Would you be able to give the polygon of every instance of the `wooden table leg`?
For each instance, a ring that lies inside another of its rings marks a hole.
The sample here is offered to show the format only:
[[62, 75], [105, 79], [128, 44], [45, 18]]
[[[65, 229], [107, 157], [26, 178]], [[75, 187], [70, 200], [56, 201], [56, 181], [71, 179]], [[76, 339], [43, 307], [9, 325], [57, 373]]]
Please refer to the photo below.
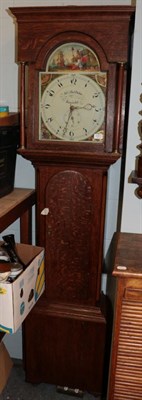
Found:
[[28, 209], [30, 210], [27, 210], [21, 215], [20, 220], [20, 239], [21, 243], [30, 244], [32, 244], [32, 208]]
[[5, 334], [5, 332], [0, 332], [0, 341], [1, 343], [2, 339]]

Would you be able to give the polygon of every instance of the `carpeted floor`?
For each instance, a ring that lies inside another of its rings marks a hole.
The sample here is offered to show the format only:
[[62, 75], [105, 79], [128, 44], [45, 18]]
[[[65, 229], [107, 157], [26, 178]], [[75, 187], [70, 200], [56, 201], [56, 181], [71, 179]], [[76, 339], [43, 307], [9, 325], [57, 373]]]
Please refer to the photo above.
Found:
[[[0, 396], [0, 400], [79, 400], [79, 397], [75, 396], [71, 396], [67, 394], [58, 393], [56, 386], [43, 383], [39, 385], [35, 385], [25, 382], [25, 376], [23, 368], [21, 364], [22, 363], [18, 363], [14, 362], [14, 365], [11, 372], [6, 386]], [[96, 400], [94, 396], [88, 393], [84, 393], [82, 398], [80, 399], [84, 400]], [[101, 400], [98, 396], [97, 399], [97, 400]]]

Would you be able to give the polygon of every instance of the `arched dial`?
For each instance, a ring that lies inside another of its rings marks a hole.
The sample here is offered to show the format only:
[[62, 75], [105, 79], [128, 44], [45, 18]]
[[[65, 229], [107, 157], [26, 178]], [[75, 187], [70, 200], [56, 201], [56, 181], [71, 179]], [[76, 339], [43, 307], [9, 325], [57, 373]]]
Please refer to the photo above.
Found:
[[94, 79], [84, 74], [78, 74], [80, 73], [72, 74], [67, 74], [55, 76], [46, 87], [41, 98], [41, 116], [45, 126], [49, 132], [57, 138], [66, 141], [83, 141], [90, 138], [94, 140], [104, 121], [105, 111], [105, 97], [101, 88]]

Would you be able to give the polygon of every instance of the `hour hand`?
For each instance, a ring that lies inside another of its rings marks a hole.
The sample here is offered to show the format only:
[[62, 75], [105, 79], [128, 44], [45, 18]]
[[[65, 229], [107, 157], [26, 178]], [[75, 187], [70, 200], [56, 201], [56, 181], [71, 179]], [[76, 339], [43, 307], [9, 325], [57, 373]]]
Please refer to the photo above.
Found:
[[71, 107], [72, 111], [75, 110], [79, 109], [92, 110], [90, 109], [95, 108], [95, 105], [93, 105], [89, 103], [83, 106], [74, 106], [72, 105]]

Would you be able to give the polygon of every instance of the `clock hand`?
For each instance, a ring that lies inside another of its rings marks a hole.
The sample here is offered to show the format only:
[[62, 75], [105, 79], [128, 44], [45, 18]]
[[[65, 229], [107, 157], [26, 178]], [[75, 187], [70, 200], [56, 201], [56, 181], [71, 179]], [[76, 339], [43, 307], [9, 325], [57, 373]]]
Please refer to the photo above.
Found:
[[70, 104], [70, 108], [67, 120], [65, 124], [65, 126], [63, 130], [63, 134], [65, 134], [67, 131], [68, 126], [70, 118], [73, 119], [74, 119], [72, 115], [72, 111], [73, 111], [72, 107]]
[[83, 106], [76, 106], [72, 105], [71, 108], [72, 111], [77, 109], [81, 109], [92, 110], [90, 109], [95, 108], [95, 105], [92, 105], [89, 103]]

